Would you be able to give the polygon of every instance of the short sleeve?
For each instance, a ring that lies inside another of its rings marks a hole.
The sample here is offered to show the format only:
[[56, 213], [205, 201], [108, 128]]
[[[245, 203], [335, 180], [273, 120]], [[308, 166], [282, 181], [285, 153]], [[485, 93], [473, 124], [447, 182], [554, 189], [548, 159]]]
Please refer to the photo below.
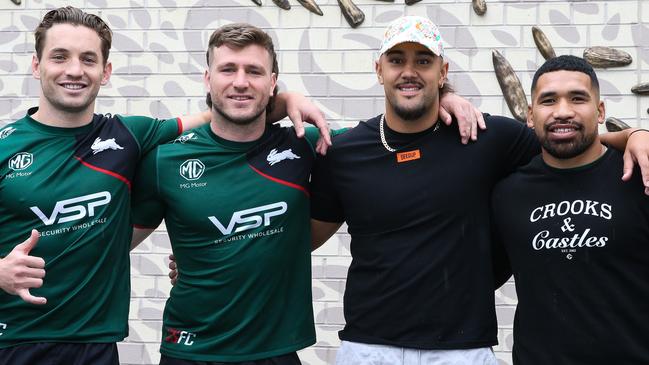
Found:
[[132, 217], [134, 226], [140, 228], [155, 228], [160, 224], [165, 214], [165, 207], [163, 202], [159, 196], [159, 192], [157, 160], [159, 149], [155, 149], [147, 154], [140, 164], [133, 187], [132, 194]]
[[343, 222], [345, 217], [342, 204], [333, 184], [333, 175], [329, 165], [329, 156], [318, 156], [312, 172], [311, 181], [311, 217], [314, 219], [327, 222], [334, 222], [338, 223]]
[[157, 146], [170, 141], [178, 136], [182, 131], [182, 125], [180, 119], [176, 118], [163, 120], [142, 116], [117, 116], [131, 132], [138, 143], [143, 154], [145, 154]]

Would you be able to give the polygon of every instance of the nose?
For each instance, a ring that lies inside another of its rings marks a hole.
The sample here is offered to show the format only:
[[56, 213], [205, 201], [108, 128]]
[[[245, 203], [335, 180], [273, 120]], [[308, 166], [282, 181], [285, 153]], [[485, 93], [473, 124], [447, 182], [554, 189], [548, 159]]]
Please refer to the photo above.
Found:
[[80, 60], [75, 59], [71, 59], [67, 64], [65, 70], [66, 75], [72, 77], [81, 77], [83, 74], [83, 70], [82, 65]]
[[575, 112], [570, 102], [564, 98], [560, 98], [555, 107], [553, 113], [553, 118], [561, 120], [574, 118]]
[[241, 69], [236, 72], [233, 82], [233, 87], [237, 89], [244, 89], [248, 87], [249, 83], [246, 71], [243, 69]]
[[404, 78], [413, 77], [417, 76], [417, 75], [414, 62], [410, 61], [404, 63], [402, 71], [402, 75]]

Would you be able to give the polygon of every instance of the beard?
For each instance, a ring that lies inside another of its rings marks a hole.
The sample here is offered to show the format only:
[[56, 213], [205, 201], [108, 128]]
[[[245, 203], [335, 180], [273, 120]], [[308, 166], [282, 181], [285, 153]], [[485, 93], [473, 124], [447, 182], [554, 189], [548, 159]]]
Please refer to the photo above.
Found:
[[422, 103], [421, 104], [411, 108], [408, 108], [398, 105], [393, 106], [395, 114], [404, 120], [417, 120], [426, 114], [429, 108], [430, 107]]
[[228, 113], [220, 102], [214, 98], [212, 98], [212, 108], [225, 120], [231, 123], [238, 125], [243, 126], [251, 124], [256, 121], [266, 110], [267, 105], [269, 100], [268, 99], [264, 102], [261, 102], [257, 105], [252, 113], [248, 115], [234, 116]]
[[50, 105], [52, 105], [55, 109], [69, 114], [80, 113], [85, 111], [93, 104], [96, 99], [99, 90], [93, 91], [83, 99], [78, 101], [74, 103], [66, 102], [65, 97], [58, 94], [54, 91], [50, 92], [48, 89], [43, 88], [43, 95]]
[[583, 153], [594, 143], [597, 135], [597, 130], [587, 135], [583, 130], [585, 129], [581, 125], [577, 132], [581, 132], [574, 140], [562, 142], [551, 141], [547, 136], [550, 125], [545, 127], [544, 128], [545, 135], [540, 138], [541, 145], [546, 152], [557, 159], [568, 159], [573, 158]]

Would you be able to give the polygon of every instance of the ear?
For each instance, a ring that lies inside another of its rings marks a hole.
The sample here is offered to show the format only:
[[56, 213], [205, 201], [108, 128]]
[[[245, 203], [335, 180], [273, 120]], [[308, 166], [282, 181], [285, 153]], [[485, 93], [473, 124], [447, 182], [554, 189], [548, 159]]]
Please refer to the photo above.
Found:
[[380, 62], [380, 57], [378, 61], [377, 59], [375, 62], [375, 70], [377, 77], [378, 81], [382, 86], [383, 84], [382, 68]]
[[277, 74], [275, 73], [271, 73], [271, 82], [269, 94], [271, 96], [273, 95], [277, 82]]
[[534, 129], [533, 111], [532, 106], [533, 105], [528, 105], [527, 118], [527, 123], [526, 123], [529, 128]]
[[39, 65], [40, 67], [40, 62], [38, 59], [36, 54], [33, 54], [31, 66], [32, 68], [32, 73], [34, 78], [36, 79], [40, 79], [40, 70]]
[[110, 77], [112, 74], [112, 63], [109, 61], [108, 60], [105, 66], [104, 65], [103, 76], [101, 81], [101, 85], [103, 86], [106, 85], [109, 81]]
[[606, 118], [605, 105], [603, 101], [601, 99], [598, 103], [597, 112], [597, 119], [599, 124], [603, 124], [604, 123]]
[[440, 76], [438, 84], [438, 88], [442, 88], [447, 80], [449, 64], [442, 59], [442, 65], [440, 69]]
[[205, 70], [204, 75], [204, 85], [207, 90], [207, 92], [211, 92], [210, 83], [210, 76], [209, 67], [208, 65], [208, 69]]

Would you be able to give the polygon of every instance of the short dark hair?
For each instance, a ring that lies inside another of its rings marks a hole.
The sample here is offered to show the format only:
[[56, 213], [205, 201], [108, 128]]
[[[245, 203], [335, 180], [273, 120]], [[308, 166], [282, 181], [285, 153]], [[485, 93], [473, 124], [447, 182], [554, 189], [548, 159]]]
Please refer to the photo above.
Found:
[[77, 26], [81, 25], [94, 30], [98, 35], [101, 41], [101, 48], [103, 63], [106, 64], [108, 59], [112, 41], [112, 32], [109, 26], [97, 15], [87, 13], [77, 8], [71, 6], [67, 6], [52, 10], [45, 14], [39, 25], [35, 29], [35, 49], [38, 60], [41, 59], [46, 37], [46, 33], [54, 24], [71, 24]]
[[[212, 59], [213, 49], [225, 45], [232, 48], [240, 49], [250, 45], [258, 45], [267, 50], [271, 58], [272, 72], [277, 76], [279, 72], [277, 57], [272, 39], [269, 35], [259, 28], [246, 23], [235, 23], [223, 26], [214, 31], [210, 37], [206, 54], [206, 58], [208, 69]], [[277, 95], [278, 89], [276, 85], [267, 107], [267, 111], [270, 112], [274, 101], [274, 97]], [[208, 107], [212, 107], [211, 95], [208, 91], [206, 101]]]
[[599, 84], [597, 76], [592, 66], [582, 58], [570, 55], [562, 55], [560, 56], [548, 59], [536, 72], [533, 78], [531, 88], [531, 92], [533, 95], [538, 81], [538, 80], [543, 74], [556, 71], [574, 71], [581, 72], [589, 76], [591, 84], [599, 97]]

